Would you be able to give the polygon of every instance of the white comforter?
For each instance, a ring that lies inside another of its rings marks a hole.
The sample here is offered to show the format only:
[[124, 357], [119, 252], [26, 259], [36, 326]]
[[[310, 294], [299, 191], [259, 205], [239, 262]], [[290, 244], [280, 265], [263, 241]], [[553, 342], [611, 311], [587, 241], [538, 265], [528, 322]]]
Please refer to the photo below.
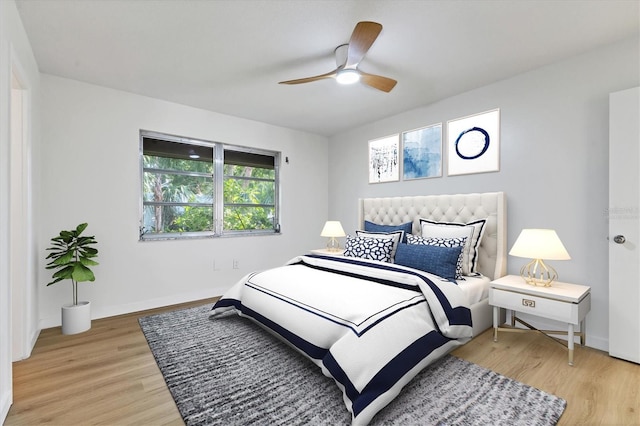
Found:
[[342, 391], [347, 409], [352, 413], [353, 424], [367, 424], [379, 410], [386, 406], [419, 371], [457, 346], [467, 342], [471, 337], [471, 316], [464, 293], [457, 285], [426, 273], [396, 265], [343, 257], [311, 256], [295, 257], [284, 266], [246, 276], [229, 290], [213, 307], [213, 316], [231, 310], [252, 319], [284, 339], [318, 365], [325, 375], [333, 378]]

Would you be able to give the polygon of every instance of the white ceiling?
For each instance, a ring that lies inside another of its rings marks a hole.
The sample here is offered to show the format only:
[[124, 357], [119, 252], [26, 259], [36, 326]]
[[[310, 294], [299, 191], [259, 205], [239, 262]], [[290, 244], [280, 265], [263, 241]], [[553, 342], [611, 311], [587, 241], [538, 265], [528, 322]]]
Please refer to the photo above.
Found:
[[[237, 116], [328, 136], [466, 91], [638, 34], [640, 25], [640, 0], [529, 0], [480, 1], [272, 0], [17, 0], [17, 5], [41, 72]], [[387, 94], [363, 85], [339, 86], [333, 79], [295, 86], [280, 85], [276, 82], [325, 73], [335, 68], [334, 47], [347, 42], [356, 23], [365, 20], [380, 22], [384, 29], [360, 65], [361, 70], [399, 80], [394, 90]]]

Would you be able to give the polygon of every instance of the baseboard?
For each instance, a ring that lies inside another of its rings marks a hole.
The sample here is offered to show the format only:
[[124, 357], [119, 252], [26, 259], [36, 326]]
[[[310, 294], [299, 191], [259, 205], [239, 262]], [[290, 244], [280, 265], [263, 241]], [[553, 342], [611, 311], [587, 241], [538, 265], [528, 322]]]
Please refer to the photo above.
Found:
[[40, 328], [31, 330], [31, 334], [28, 338], [23, 352], [20, 353], [16, 359], [14, 354], [11, 361], [14, 362], [18, 362], [29, 358], [34, 348], [40, 333]]
[[[220, 296], [224, 289], [210, 288], [204, 290], [181, 294], [129, 303], [121, 305], [95, 307], [92, 303], [92, 319], [98, 319], [163, 307], [183, 303]], [[61, 326], [61, 319], [59, 314], [56, 317], [42, 318], [39, 322], [40, 329], [56, 327]]]
[[608, 339], [600, 338], [602, 337], [590, 335], [588, 333], [587, 338], [586, 346], [594, 348], [608, 353], [609, 351], [609, 346]]
[[39, 328], [35, 330], [34, 329], [28, 344], [29, 344], [27, 358], [31, 356], [31, 354], [39, 336], [41, 329]]
[[8, 415], [8, 413], [12, 403], [12, 395], [11, 391], [10, 391], [6, 393], [2, 393], [0, 401], [0, 424], [4, 424], [5, 421]]

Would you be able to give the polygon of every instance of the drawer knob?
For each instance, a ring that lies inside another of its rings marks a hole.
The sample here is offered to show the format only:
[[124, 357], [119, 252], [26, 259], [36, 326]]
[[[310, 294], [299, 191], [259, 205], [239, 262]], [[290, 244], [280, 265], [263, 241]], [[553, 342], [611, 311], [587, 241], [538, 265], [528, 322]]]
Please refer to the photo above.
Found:
[[522, 299], [522, 305], [528, 307], [535, 308], [535, 300], [526, 299]]

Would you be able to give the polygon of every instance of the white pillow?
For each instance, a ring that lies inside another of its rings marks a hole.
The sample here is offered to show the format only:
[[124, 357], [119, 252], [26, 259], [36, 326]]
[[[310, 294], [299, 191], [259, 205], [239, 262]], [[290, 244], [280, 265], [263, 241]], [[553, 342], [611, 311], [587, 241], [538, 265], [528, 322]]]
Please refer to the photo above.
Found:
[[478, 249], [485, 227], [486, 219], [481, 219], [467, 223], [445, 222], [440, 222], [424, 219], [420, 219], [422, 237], [429, 238], [467, 238], [463, 251], [464, 255], [463, 260], [463, 273], [466, 275], [477, 275], [476, 271], [478, 256]]
[[394, 263], [395, 256], [397, 249], [398, 245], [404, 238], [405, 231], [401, 230], [388, 232], [369, 232], [360, 230], [356, 230], [356, 235], [359, 237], [371, 238], [384, 239], [390, 239], [393, 241], [393, 245], [390, 262]]

